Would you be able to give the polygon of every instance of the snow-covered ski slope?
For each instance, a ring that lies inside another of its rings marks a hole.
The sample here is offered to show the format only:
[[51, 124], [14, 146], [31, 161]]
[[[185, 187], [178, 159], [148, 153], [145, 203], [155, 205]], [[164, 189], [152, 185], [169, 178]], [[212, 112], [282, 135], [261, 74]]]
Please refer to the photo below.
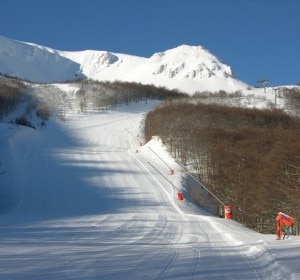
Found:
[[[17, 128], [8, 124], [0, 124], [0, 151], [2, 163], [0, 167], [1, 208], [0, 223], [0, 279], [39, 279], [229, 279], [300, 279], [300, 239], [293, 235], [289, 240], [277, 241], [275, 235], [262, 235], [246, 228], [235, 222], [211, 216], [187, 200], [177, 201], [177, 193], [181, 188], [181, 169], [166, 152], [160, 142], [154, 139], [141, 147], [141, 123], [147, 110], [155, 105], [149, 102], [121, 106], [97, 114], [69, 115], [65, 121], [51, 120], [45, 128], [34, 129], [22, 127]], [[148, 147], [157, 153], [176, 172], [169, 176], [169, 168]], [[169, 183], [161, 174], [174, 184]]]

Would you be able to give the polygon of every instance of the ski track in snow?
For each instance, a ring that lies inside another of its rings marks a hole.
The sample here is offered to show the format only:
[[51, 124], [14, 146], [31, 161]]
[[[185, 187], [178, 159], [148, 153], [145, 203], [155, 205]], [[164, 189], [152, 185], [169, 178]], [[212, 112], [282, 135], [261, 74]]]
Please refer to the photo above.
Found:
[[[275, 242], [275, 236], [259, 234], [244, 227], [234, 221], [230, 221], [210, 216], [200, 208], [186, 201], [178, 201], [176, 197], [178, 191], [147, 163], [150, 162], [178, 188], [180, 188], [180, 168], [168, 155], [161, 153], [159, 143], [154, 140], [147, 144], [159, 152], [175, 171], [173, 177], [168, 174], [169, 170], [147, 147], [140, 147], [139, 142], [133, 135], [142, 134], [139, 127], [144, 114], [153, 104], [136, 103], [129, 106], [121, 106], [106, 113], [76, 117], [69, 117], [66, 122], [51, 121], [45, 129], [34, 130], [26, 128], [11, 128], [7, 125], [0, 125], [1, 133], [7, 141], [3, 141], [1, 151], [5, 158], [7, 172], [1, 175], [0, 187], [4, 189], [11, 202], [7, 211], [0, 215], [0, 279], [268, 279], [299, 279], [300, 273], [297, 263], [300, 257], [299, 240], [295, 237], [285, 242]], [[290, 261], [286, 248], [292, 252], [294, 260]]]

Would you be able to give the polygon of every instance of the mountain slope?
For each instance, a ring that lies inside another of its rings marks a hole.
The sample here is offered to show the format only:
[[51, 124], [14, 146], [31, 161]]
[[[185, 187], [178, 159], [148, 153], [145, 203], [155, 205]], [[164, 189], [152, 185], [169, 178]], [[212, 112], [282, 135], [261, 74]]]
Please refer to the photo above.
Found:
[[36, 82], [52, 82], [56, 81], [58, 82], [66, 80], [74, 80], [80, 72], [80, 66], [79, 64], [60, 55], [58, 51], [50, 49], [45, 47], [29, 44], [8, 39], [0, 35], [0, 73], [9, 75], [15, 77]]
[[212, 91], [224, 90], [229, 91], [244, 90], [248, 86], [235, 78], [229, 66], [223, 63], [211, 53], [200, 46], [190, 46], [184, 45], [162, 52], [156, 53], [149, 58], [145, 58], [131, 55], [101, 51], [90, 50], [74, 52], [60, 51], [30, 43], [26, 43], [10, 40], [0, 35], [0, 73], [9, 75], [37, 82], [49, 83], [75, 79], [79, 77], [85, 77], [101, 81], [116, 81], [114, 80], [133, 82], [163, 86], [170, 89], [175, 89], [192, 94], [197, 91], [207, 90]]
[[[142, 147], [135, 135], [140, 134], [144, 114], [156, 105], [155, 101], [120, 106], [103, 113], [69, 116], [67, 121], [52, 120], [47, 123], [47, 128], [37, 129], [0, 124], [0, 152], [2, 161], [0, 187], [0, 228], [0, 279], [9, 279], [154, 279], [299, 279], [299, 237], [293, 236], [287, 240], [277, 241], [275, 235], [263, 235], [248, 229], [234, 221], [214, 217], [192, 203], [181, 180], [185, 172], [167, 152], [162, 144], [155, 138]], [[184, 194], [184, 201], [177, 200], [178, 190]], [[168, 166], [174, 170], [174, 174], [170, 175]]]

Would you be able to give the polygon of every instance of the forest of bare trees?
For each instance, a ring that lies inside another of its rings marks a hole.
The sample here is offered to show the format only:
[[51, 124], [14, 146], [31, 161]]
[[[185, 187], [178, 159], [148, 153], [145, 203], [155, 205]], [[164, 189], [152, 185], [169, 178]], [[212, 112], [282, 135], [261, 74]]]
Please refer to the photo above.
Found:
[[21, 97], [22, 88], [11, 85], [9, 85], [5, 83], [0, 83], [0, 120], [6, 115], [13, 110], [20, 101]]
[[79, 81], [79, 85], [80, 89], [76, 93], [77, 98], [79, 103], [80, 111], [83, 112], [89, 105], [99, 110], [103, 110], [115, 105], [122, 104], [129, 104], [130, 102], [134, 102], [152, 100], [161, 100], [165, 99], [169, 97], [187, 96], [179, 92], [170, 90], [162, 87], [159, 88], [151, 85], [143, 85], [138, 83], [120, 82], [100, 82], [92, 80]]
[[285, 107], [287, 111], [294, 115], [300, 116], [300, 87], [293, 87], [291, 88], [284, 88], [280, 89], [279, 94], [281, 95], [278, 97], [283, 97], [285, 101]]
[[247, 109], [200, 103], [186, 99], [168, 100], [147, 115], [145, 123], [145, 134], [148, 141], [153, 135], [159, 135], [172, 154], [184, 164], [192, 167], [201, 181], [226, 204], [233, 205], [234, 209], [234, 218], [247, 226], [262, 232], [275, 232], [274, 220], [278, 212], [282, 211], [291, 214], [299, 219], [300, 213], [300, 123], [299, 119], [288, 115], [279, 110], [269, 110]]
[[52, 116], [58, 117], [64, 121], [67, 113], [85, 113], [88, 111], [103, 111], [120, 104], [127, 104], [134, 102], [152, 100], [162, 100], [169, 97], [175, 96], [177, 97], [185, 95], [176, 91], [169, 90], [163, 87], [159, 88], [149, 85], [144, 85], [136, 83], [118, 82], [100, 82], [92, 80], [84, 80], [73, 82], [68, 84], [77, 89], [72, 93], [67, 94], [58, 87], [50, 84], [41, 84], [37, 86], [30, 83], [23, 83], [22, 81], [0, 76], [0, 120], [6, 115], [16, 108], [17, 104], [23, 102], [27, 104], [24, 112], [14, 120], [15, 123], [33, 126], [29, 123], [34, 114], [41, 119], [41, 124], [44, 124]]

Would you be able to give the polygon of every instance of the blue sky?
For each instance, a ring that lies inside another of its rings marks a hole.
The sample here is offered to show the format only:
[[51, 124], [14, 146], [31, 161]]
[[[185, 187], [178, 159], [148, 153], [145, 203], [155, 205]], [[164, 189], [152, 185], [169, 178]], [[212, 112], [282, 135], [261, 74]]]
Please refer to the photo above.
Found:
[[224, 62], [231, 66], [238, 78], [254, 86], [257, 80], [264, 78], [269, 79], [272, 85], [300, 84], [300, 0], [50, 0], [2, 0], [1, 5], [0, 34], [13, 39], [35, 43], [61, 50], [103, 50], [149, 57], [154, 53], [176, 47], [183, 44], [204, 46]]

